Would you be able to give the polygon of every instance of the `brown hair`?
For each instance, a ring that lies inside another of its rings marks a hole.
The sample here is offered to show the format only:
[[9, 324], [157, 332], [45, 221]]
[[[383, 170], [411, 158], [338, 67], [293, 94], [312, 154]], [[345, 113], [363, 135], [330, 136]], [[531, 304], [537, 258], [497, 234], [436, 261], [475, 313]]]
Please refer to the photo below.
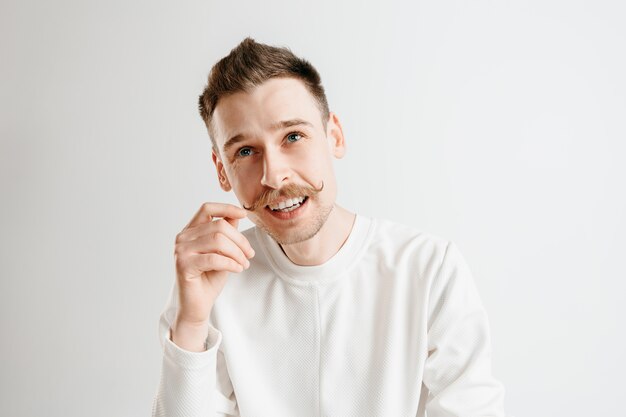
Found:
[[271, 78], [278, 77], [292, 77], [303, 81], [305, 85], [316, 101], [320, 110], [323, 125], [325, 130], [329, 117], [329, 111], [326, 97], [319, 73], [309, 62], [296, 56], [286, 47], [276, 47], [256, 42], [248, 36], [226, 56], [216, 63], [210, 71], [207, 84], [199, 98], [199, 112], [207, 127], [215, 151], [219, 154], [215, 140], [215, 135], [212, 126], [212, 116], [220, 98], [240, 91], [247, 92]]

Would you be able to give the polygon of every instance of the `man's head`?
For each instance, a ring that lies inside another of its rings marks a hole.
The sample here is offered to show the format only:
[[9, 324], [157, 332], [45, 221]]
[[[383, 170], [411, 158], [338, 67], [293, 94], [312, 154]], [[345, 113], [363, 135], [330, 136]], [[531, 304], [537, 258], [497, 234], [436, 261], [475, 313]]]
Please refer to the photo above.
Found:
[[[214, 66], [209, 75], [208, 83], [199, 100], [200, 113], [207, 126], [213, 145], [213, 156], [221, 186], [226, 191], [233, 190], [244, 208], [249, 209], [249, 218], [281, 244], [297, 243], [311, 238], [320, 230], [333, 209], [336, 196], [336, 185], [331, 158], [341, 158], [345, 150], [342, 130], [338, 118], [329, 110], [318, 72], [308, 62], [293, 55], [288, 49], [268, 46], [247, 38]], [[286, 201], [298, 208], [278, 212], [274, 204]], [[306, 197], [301, 205], [299, 197]]]
[[216, 150], [216, 145], [213, 118], [214, 111], [220, 98], [227, 96], [236, 92], [248, 92], [271, 78], [290, 77], [301, 80], [314, 98], [320, 110], [323, 125], [325, 129], [329, 116], [329, 109], [324, 89], [318, 72], [309, 62], [294, 55], [289, 49], [275, 47], [256, 42], [249, 37], [244, 40], [227, 55], [215, 64], [210, 72], [207, 85], [199, 98], [199, 108], [200, 114], [208, 129], [214, 150]]

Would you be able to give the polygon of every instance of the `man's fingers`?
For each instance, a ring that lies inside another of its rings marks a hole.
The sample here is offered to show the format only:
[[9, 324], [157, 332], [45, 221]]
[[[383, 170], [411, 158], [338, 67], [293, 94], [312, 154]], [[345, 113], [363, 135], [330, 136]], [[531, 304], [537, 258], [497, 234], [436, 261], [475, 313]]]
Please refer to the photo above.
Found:
[[210, 253], [206, 254], [198, 254], [193, 256], [193, 262], [197, 269], [204, 272], [213, 271], [228, 271], [236, 273], [243, 271], [244, 267], [236, 261], [228, 257], [214, 253]]
[[224, 220], [228, 222], [233, 228], [238, 229], [239, 221], [239, 219], [235, 218], [224, 217]]
[[185, 227], [183, 230], [203, 223], [207, 223], [213, 220], [214, 217], [218, 217], [234, 219], [239, 219], [247, 216], [246, 210], [240, 207], [226, 203], [205, 202], [191, 220]]
[[208, 235], [210, 239], [214, 239], [216, 235], [222, 234], [235, 243], [248, 258], [254, 256], [254, 251], [245, 236], [228, 222], [228, 219], [220, 219], [207, 223], [201, 224], [183, 231], [177, 235], [176, 243], [190, 242]]
[[245, 254], [241, 248], [227, 236], [219, 232], [212, 235], [206, 235], [199, 238], [195, 241], [190, 242], [192, 245], [188, 248], [193, 249], [199, 253], [216, 253], [231, 258], [240, 264], [245, 268], [249, 267], [250, 264]]

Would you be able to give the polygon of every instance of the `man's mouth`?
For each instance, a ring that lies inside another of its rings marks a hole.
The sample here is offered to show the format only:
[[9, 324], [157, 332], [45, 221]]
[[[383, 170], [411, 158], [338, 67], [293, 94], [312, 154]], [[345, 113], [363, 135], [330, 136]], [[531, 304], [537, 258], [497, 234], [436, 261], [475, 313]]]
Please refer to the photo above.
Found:
[[[308, 196], [292, 199], [284, 200], [278, 204], [274, 203], [270, 206], [265, 206], [265, 208], [271, 216], [279, 220], [290, 220], [298, 218], [306, 210], [308, 206], [308, 200], [309, 200]], [[273, 209], [269, 207], [275, 207]]]
[[294, 210], [298, 208], [305, 203], [309, 196], [304, 196], [302, 197], [298, 197], [284, 200], [279, 203], [275, 203], [267, 206], [266, 207], [275, 212], [287, 213]]

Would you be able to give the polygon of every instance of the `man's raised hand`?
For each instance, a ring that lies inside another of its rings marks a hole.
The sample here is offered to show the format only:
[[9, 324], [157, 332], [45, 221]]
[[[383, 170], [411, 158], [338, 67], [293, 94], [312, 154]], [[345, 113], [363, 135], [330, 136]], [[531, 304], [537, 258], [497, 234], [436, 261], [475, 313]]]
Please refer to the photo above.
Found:
[[177, 312], [175, 327], [181, 329], [181, 333], [190, 334], [189, 330], [196, 328], [200, 332], [206, 329], [210, 313], [216, 299], [223, 289], [229, 274], [240, 272], [249, 267], [248, 259], [254, 256], [254, 251], [245, 236], [237, 230], [239, 220], [247, 216], [246, 210], [231, 204], [207, 202], [203, 204], [191, 220], [176, 237], [174, 254], [179, 292], [179, 308]]

